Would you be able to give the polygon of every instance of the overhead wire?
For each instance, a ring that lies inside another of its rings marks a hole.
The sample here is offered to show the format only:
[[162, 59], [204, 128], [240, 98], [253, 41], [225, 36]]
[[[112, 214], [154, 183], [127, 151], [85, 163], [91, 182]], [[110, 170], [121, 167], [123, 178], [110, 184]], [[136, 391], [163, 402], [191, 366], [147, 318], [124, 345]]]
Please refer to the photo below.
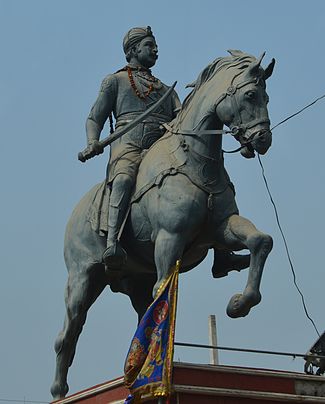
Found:
[[310, 107], [315, 104], [322, 99], [325, 98], [325, 93], [307, 105], [291, 115], [281, 121], [271, 128], [271, 131], [275, 129], [276, 128], [289, 120], [294, 117], [298, 115]]
[[[277, 208], [274, 200], [271, 193], [265, 173], [265, 169], [262, 163], [260, 155], [258, 153], [258, 160], [262, 171], [262, 175], [264, 183], [266, 187], [271, 203], [273, 206], [277, 223], [285, 248], [290, 267], [293, 277], [293, 281], [296, 288], [301, 298], [304, 311], [306, 316], [312, 324], [319, 338], [321, 333], [319, 332], [314, 320], [313, 320], [308, 311], [306, 303], [305, 298], [302, 291], [297, 282], [297, 278], [289, 250], [288, 244], [281, 225]], [[278, 127], [289, 120], [298, 115], [315, 104], [322, 99], [325, 98], [325, 94], [323, 94], [296, 112], [287, 117], [272, 127], [270, 130], [271, 131]]]
[[293, 264], [289, 250], [288, 244], [280, 222], [278, 211], [270, 190], [267, 179], [265, 174], [265, 170], [263, 165], [259, 153], [258, 156], [258, 160], [262, 171], [262, 175], [271, 203], [273, 206], [275, 214], [277, 224], [284, 244], [291, 271], [293, 276], [293, 281], [296, 288], [301, 298], [304, 311], [307, 317], [312, 324], [319, 338], [321, 333], [319, 332], [314, 320], [313, 320], [308, 311], [304, 296], [299, 286], [298, 287], [297, 279]]

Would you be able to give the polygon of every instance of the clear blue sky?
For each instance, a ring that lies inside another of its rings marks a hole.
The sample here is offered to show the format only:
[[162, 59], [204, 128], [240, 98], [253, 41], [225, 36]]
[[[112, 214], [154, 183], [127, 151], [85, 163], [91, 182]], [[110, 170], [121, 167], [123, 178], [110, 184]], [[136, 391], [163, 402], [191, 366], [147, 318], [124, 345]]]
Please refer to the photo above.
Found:
[[[273, 57], [278, 61], [268, 85], [270, 118], [274, 124], [294, 112], [325, 92], [324, 68], [325, 4], [323, 0], [298, 1], [216, 0], [151, 2], [146, 1], [62, 0], [0, 0], [0, 124], [2, 153], [0, 161], [2, 191], [0, 221], [1, 274], [0, 289], [0, 399], [50, 400], [49, 388], [53, 378], [55, 359], [53, 347], [54, 339], [62, 326], [64, 314], [63, 291], [67, 276], [62, 253], [65, 224], [75, 204], [90, 187], [104, 178], [107, 156], [101, 156], [83, 165], [77, 161], [76, 155], [85, 145], [84, 123], [104, 75], [115, 71], [125, 63], [121, 45], [123, 35], [132, 26], [152, 25], [159, 47], [159, 59], [153, 73], [168, 84], [178, 79], [177, 91], [183, 100], [187, 92], [185, 88], [213, 58], [224, 55], [227, 49], [240, 49], [256, 55], [266, 51], [265, 64]], [[248, 161], [237, 155], [226, 156], [226, 166], [237, 189], [237, 202], [241, 213], [274, 238], [274, 247], [266, 266], [262, 284], [263, 300], [246, 319], [232, 320], [226, 316], [225, 309], [230, 297], [243, 289], [247, 273], [234, 273], [220, 280], [213, 280], [210, 273], [211, 257], [190, 273], [181, 276], [176, 340], [187, 342], [207, 343], [207, 317], [216, 313], [218, 321], [218, 341], [219, 345], [305, 353], [317, 336], [303, 312], [300, 299], [294, 287], [291, 273], [257, 160]], [[325, 274], [323, 261], [324, 227], [324, 177], [323, 156], [325, 143], [324, 128], [325, 100], [274, 131], [274, 145], [263, 160], [270, 185], [288, 241], [299, 283], [305, 295], [309, 310], [320, 330], [324, 330], [323, 302]], [[90, 311], [69, 376], [70, 393], [121, 375], [125, 356], [136, 325], [136, 316], [125, 296], [113, 294], [107, 289]], [[220, 352], [220, 360], [224, 364], [302, 371], [304, 362], [297, 360]], [[176, 349], [175, 360], [208, 362], [208, 351]], [[235, 147], [235, 141], [227, 141], [224, 148]]]

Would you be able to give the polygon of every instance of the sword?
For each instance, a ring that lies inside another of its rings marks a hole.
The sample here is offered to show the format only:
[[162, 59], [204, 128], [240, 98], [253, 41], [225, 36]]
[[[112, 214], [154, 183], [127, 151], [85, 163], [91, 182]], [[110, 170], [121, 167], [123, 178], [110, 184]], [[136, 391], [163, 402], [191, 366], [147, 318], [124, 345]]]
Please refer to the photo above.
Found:
[[[117, 130], [109, 136], [100, 141], [98, 145], [104, 148], [109, 145], [117, 139], [119, 138], [139, 124], [142, 121], [146, 118], [158, 108], [171, 94], [176, 85], [177, 81], [174, 82], [174, 83], [162, 97], [154, 104], [131, 122], [120, 129]], [[92, 153], [87, 146], [83, 151], [78, 153], [78, 158], [80, 162], [85, 162], [94, 156], [93, 151]]]

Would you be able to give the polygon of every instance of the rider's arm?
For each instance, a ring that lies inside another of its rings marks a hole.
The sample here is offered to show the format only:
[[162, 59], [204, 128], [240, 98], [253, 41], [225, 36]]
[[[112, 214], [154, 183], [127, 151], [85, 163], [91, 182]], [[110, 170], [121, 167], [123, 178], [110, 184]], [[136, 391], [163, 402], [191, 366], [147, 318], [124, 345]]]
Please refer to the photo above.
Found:
[[117, 88], [116, 77], [113, 75], [109, 75], [103, 80], [97, 99], [92, 108], [87, 119], [86, 124], [86, 128], [88, 147], [95, 143], [99, 140], [100, 134], [109, 115], [112, 111], [116, 98], [116, 86]]

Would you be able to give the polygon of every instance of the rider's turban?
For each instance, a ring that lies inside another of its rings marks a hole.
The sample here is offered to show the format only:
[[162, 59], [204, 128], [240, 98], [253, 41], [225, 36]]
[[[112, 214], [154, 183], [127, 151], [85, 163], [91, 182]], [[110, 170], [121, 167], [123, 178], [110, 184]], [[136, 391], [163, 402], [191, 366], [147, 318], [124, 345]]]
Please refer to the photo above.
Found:
[[125, 54], [127, 55], [132, 48], [143, 39], [147, 37], [151, 37], [154, 38], [150, 25], [146, 27], [136, 27], [129, 30], [125, 36], [123, 40], [123, 49]]

